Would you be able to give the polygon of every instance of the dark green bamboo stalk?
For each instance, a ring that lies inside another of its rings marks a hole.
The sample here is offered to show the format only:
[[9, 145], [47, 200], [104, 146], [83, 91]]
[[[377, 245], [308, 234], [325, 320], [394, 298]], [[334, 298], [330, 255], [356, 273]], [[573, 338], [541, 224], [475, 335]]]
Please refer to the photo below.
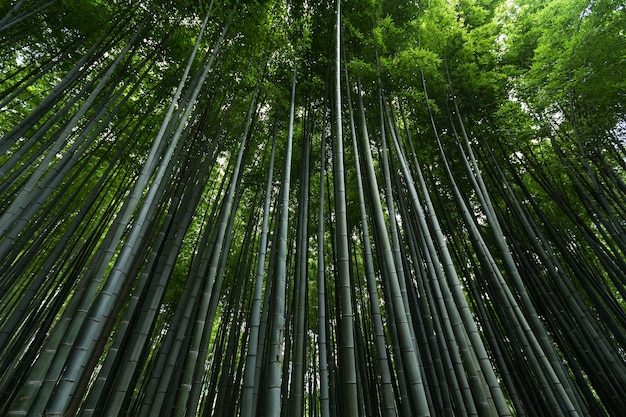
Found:
[[282, 370], [284, 354], [285, 308], [286, 304], [287, 268], [287, 242], [289, 211], [290, 183], [292, 156], [295, 109], [296, 77], [297, 73], [294, 65], [292, 81], [291, 99], [287, 141], [285, 155], [285, 166], [283, 170], [282, 187], [281, 191], [282, 201], [280, 208], [280, 216], [276, 271], [274, 290], [275, 296], [272, 312], [272, 324], [269, 343], [268, 384], [266, 398], [266, 415], [273, 417], [280, 416], [281, 405]]

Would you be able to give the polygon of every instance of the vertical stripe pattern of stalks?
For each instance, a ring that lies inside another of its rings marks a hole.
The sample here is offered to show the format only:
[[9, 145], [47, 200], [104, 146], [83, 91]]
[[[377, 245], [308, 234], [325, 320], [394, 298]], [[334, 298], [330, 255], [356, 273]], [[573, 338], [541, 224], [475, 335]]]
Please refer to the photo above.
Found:
[[626, 176], [623, 98], [624, 12], [616, 2], [530, 2], [520, 9], [510, 2], [284, 1], [157, 1], [130, 2], [19, 0], [0, 4], [0, 413], [6, 416], [350, 417], [367, 416], [402, 417], [614, 417], [626, 409]]

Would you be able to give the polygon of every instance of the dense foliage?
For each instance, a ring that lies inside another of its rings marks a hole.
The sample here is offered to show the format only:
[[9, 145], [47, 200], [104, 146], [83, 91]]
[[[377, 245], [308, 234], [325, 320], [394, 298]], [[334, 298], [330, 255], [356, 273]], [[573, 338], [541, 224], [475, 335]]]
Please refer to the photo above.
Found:
[[621, 416], [626, 403], [626, 9], [618, 0], [350, 0], [338, 1], [80, 0], [11, 0], [0, 5], [0, 415], [155, 416]]

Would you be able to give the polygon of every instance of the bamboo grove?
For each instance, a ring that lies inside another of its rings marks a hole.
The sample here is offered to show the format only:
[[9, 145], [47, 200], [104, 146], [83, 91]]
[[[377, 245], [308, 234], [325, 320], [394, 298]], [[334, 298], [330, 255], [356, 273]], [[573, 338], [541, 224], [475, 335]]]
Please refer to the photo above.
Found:
[[626, 9], [616, 0], [423, 0], [265, 1], [123, 0], [13, 0], [0, 4], [0, 416], [569, 416], [621, 416], [626, 406], [626, 61]]

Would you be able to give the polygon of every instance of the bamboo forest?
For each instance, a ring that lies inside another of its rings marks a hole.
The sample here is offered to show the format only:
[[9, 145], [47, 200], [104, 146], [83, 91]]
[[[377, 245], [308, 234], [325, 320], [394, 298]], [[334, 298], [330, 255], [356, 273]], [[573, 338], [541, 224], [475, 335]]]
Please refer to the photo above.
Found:
[[0, 416], [431, 417], [474, 416], [580, 417], [625, 416], [626, 404], [626, 6], [619, 0], [6, 0], [0, 2]]

